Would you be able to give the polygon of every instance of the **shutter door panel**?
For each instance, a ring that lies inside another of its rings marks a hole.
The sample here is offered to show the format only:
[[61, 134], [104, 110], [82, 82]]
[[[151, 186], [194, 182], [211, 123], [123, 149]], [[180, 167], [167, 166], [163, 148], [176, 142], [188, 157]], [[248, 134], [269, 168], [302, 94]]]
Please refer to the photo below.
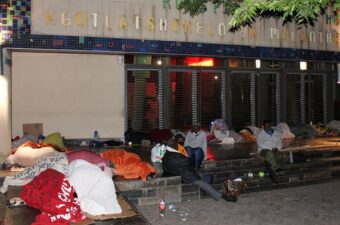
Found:
[[158, 72], [154, 71], [128, 71], [127, 76], [128, 86], [127, 84], [128, 92], [128, 126], [133, 128], [136, 131], [147, 131], [153, 128], [158, 128], [159, 124], [159, 119], [158, 86]]
[[236, 74], [236, 73], [231, 75], [231, 108], [232, 122], [232, 126], [235, 128], [241, 128], [243, 127], [251, 124], [251, 120], [250, 99], [250, 74]]
[[201, 123], [202, 127], [208, 128], [212, 120], [219, 118], [222, 118], [221, 99], [221, 74], [212, 72], [199, 72], [198, 75], [198, 89], [197, 93], [198, 103], [198, 121]]
[[323, 85], [327, 85], [324, 82], [324, 76], [320, 75], [312, 75], [311, 74], [310, 79], [306, 84], [308, 86], [304, 89], [306, 89], [306, 114], [307, 118], [306, 122], [311, 121], [314, 123], [319, 123], [317, 122], [323, 123], [324, 121], [324, 111], [323, 113], [324, 105], [324, 91], [326, 87]]
[[179, 129], [186, 129], [191, 126], [192, 122], [192, 72], [169, 72], [167, 81], [168, 79], [167, 85], [166, 96], [167, 108], [165, 113], [166, 115], [166, 123], [168, 128]]
[[287, 124], [290, 125], [298, 124], [301, 122], [300, 117], [301, 113], [300, 106], [300, 75], [298, 74], [287, 74], [287, 91], [286, 89], [287, 97]]
[[273, 122], [274, 124], [276, 121], [276, 83], [275, 74], [257, 74], [256, 77], [256, 125], [260, 126], [264, 120], [269, 120]]

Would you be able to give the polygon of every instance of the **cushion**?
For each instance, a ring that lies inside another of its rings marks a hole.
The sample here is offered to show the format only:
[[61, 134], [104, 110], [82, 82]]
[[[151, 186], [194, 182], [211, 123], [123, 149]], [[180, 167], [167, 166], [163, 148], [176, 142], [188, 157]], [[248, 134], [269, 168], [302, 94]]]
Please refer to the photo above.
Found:
[[61, 132], [57, 132], [50, 134], [44, 138], [43, 143], [56, 145], [63, 149], [65, 147], [63, 139], [60, 133]]

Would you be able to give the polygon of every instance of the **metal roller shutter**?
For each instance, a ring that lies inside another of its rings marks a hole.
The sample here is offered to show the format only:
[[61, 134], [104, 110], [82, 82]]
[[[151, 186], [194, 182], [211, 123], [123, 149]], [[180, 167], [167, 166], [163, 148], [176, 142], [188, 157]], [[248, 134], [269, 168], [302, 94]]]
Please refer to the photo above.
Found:
[[300, 116], [301, 112], [300, 101], [300, 75], [298, 74], [287, 74], [286, 84], [287, 102], [287, 121], [288, 125], [292, 125], [301, 123]]
[[276, 74], [266, 74], [262, 73], [256, 75], [256, 126], [260, 126], [264, 120], [269, 120], [273, 122], [274, 123], [276, 123]]
[[231, 102], [231, 106], [232, 126], [235, 128], [241, 128], [243, 127], [251, 124], [251, 119], [250, 96], [250, 91], [251, 75], [249, 74], [236, 73], [231, 75], [231, 92], [230, 96]]
[[221, 73], [207, 72], [199, 72], [197, 78], [197, 89], [198, 87], [197, 96], [197, 102], [198, 106], [197, 108], [198, 120], [202, 126], [207, 128], [213, 120], [218, 118], [222, 118], [221, 83], [221, 77], [222, 79]]
[[321, 75], [315, 75], [311, 74], [309, 78], [308, 82], [305, 82], [306, 86], [305, 88], [306, 94], [305, 93], [306, 101], [305, 99], [306, 107], [305, 105], [306, 113], [306, 120], [307, 122], [311, 121], [314, 123], [320, 122], [323, 123], [324, 121], [324, 109], [326, 108], [324, 104], [326, 103], [326, 85], [325, 76]]
[[166, 123], [166, 127], [170, 128], [179, 129], [185, 129], [191, 126], [192, 122], [192, 72], [169, 72], [168, 74], [166, 88], [166, 105], [167, 107], [165, 113], [166, 117], [165, 121]]
[[159, 128], [159, 106], [158, 95], [159, 91], [158, 78], [158, 71], [128, 71], [127, 76], [128, 108], [128, 126], [133, 128], [136, 131], [146, 131], [155, 128]]

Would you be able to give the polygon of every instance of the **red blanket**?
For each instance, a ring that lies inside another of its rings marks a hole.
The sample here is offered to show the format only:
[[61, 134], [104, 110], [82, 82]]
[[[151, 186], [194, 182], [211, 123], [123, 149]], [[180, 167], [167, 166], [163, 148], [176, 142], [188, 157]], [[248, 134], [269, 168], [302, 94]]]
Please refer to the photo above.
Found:
[[27, 205], [37, 209], [41, 209], [42, 213], [36, 217], [34, 225], [63, 224], [69, 224], [69, 222], [78, 222], [85, 218], [81, 212], [78, 200], [74, 196], [74, 189], [69, 182], [69, 180], [61, 173], [52, 169], [47, 169], [34, 178], [31, 182], [25, 185], [22, 190], [20, 195]]

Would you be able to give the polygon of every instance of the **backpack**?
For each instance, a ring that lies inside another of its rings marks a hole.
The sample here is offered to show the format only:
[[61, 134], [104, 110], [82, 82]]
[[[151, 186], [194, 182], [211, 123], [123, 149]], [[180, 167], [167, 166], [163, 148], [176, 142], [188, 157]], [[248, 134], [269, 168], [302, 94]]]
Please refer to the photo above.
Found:
[[241, 181], [243, 180], [239, 178], [233, 180], [229, 179], [225, 180], [222, 185], [222, 192], [223, 196], [226, 200], [236, 202], [238, 197], [246, 186], [245, 182]]

